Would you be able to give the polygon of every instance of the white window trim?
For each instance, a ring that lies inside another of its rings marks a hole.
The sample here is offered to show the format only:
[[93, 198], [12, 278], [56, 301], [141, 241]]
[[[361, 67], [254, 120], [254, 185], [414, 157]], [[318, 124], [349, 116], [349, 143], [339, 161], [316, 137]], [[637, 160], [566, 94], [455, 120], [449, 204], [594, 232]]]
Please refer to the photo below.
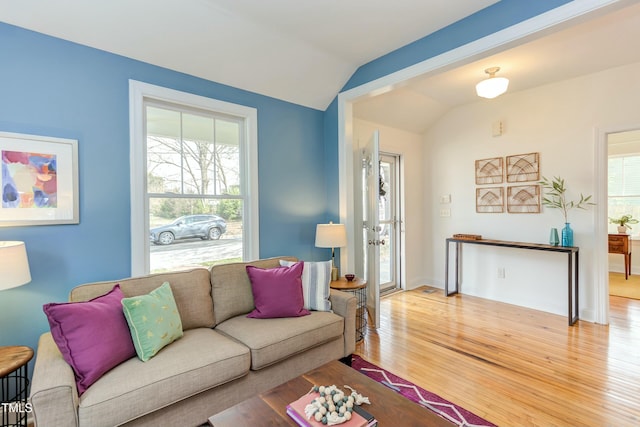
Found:
[[257, 124], [257, 110], [253, 108], [166, 88], [134, 80], [129, 80], [130, 142], [131, 252], [131, 276], [138, 276], [148, 274], [150, 269], [148, 253], [150, 248], [146, 190], [146, 163], [144, 117], [144, 100], [149, 98], [184, 105], [191, 107], [211, 110], [245, 118], [246, 149], [244, 159], [244, 175], [245, 190], [248, 197], [244, 203], [243, 220], [244, 227], [243, 260], [259, 259], [258, 157]]

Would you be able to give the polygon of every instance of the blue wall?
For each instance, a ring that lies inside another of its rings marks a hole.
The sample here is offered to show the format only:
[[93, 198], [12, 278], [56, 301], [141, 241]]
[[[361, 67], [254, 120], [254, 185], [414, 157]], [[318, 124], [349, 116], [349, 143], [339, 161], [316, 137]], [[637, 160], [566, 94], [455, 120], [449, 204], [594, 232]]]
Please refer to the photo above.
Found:
[[13, 132], [77, 139], [79, 149], [80, 225], [68, 225], [0, 228], [0, 240], [20, 240], [26, 242], [33, 282], [25, 286], [0, 292], [0, 345], [28, 345], [35, 349], [40, 334], [49, 328], [41, 308], [45, 302], [66, 301], [70, 288], [86, 282], [123, 278], [130, 275], [129, 111], [128, 79], [132, 79], [256, 108], [258, 113], [259, 191], [261, 257], [289, 254], [305, 259], [329, 259], [329, 250], [314, 248], [315, 224], [326, 221], [327, 208], [324, 172], [323, 112], [233, 88], [0, 23], [0, 131]]

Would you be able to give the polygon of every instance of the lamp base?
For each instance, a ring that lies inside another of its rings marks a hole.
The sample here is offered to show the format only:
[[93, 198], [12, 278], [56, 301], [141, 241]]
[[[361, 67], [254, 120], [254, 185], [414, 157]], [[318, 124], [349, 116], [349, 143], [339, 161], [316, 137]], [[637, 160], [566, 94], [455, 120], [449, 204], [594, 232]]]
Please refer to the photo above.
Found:
[[331, 277], [332, 281], [334, 281], [338, 280], [339, 272], [337, 267], [332, 267], [331, 272]]

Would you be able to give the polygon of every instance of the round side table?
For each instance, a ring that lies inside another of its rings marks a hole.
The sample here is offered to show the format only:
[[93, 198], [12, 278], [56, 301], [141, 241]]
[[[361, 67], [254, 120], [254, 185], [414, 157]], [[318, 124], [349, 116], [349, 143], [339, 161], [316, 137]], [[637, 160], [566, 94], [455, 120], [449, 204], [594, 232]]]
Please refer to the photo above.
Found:
[[363, 339], [367, 324], [366, 311], [366, 290], [367, 282], [363, 279], [359, 278], [355, 278], [351, 281], [347, 281], [345, 277], [340, 277], [339, 280], [331, 281], [330, 288], [354, 294], [357, 298], [356, 315], [356, 340], [360, 341]]
[[32, 358], [34, 353], [31, 348], [24, 346], [2, 346], [0, 349], [0, 396], [2, 404], [2, 426], [27, 426], [27, 416], [30, 411], [30, 408], [27, 403], [28, 395], [28, 387], [29, 383], [27, 365]]

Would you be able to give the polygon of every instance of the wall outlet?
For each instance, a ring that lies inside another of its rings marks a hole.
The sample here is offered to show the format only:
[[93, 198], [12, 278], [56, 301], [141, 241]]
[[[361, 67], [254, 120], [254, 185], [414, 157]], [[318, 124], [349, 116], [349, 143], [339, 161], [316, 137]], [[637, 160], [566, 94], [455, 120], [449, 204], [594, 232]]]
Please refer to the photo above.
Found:
[[506, 276], [505, 272], [505, 268], [503, 267], [499, 267], [497, 271], [497, 277], [500, 279], [504, 279]]
[[448, 208], [443, 208], [445, 209], [440, 209], [440, 217], [450, 217], [451, 215], [451, 210]]

